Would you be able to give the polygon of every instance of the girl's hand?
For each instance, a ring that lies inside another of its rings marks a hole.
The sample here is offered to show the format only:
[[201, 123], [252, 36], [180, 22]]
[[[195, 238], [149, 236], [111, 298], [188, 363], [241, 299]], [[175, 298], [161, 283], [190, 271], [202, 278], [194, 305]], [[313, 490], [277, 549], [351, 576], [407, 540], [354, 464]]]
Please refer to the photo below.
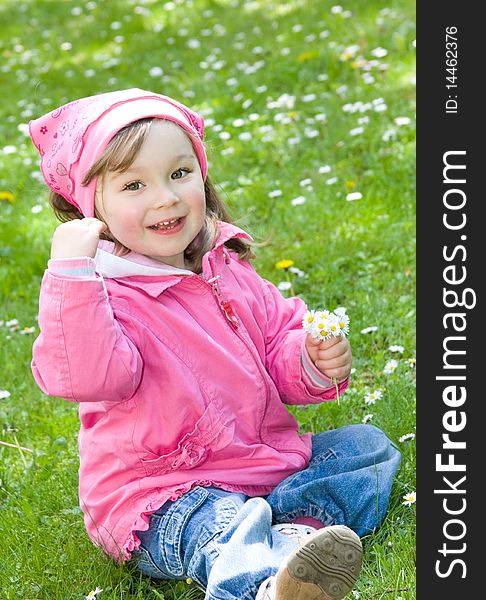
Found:
[[52, 238], [51, 253], [51, 258], [63, 258], [88, 257], [94, 258], [96, 253], [98, 243], [101, 235], [107, 228], [106, 224], [95, 218], [85, 218], [81, 219], [76, 219], [63, 223], [57, 227]]
[[311, 335], [307, 334], [305, 345], [308, 353], [317, 368], [325, 375], [331, 379], [335, 377], [339, 383], [350, 375], [352, 360], [352, 356], [349, 342], [347, 338], [340, 336], [327, 339], [322, 341], [311, 337]]

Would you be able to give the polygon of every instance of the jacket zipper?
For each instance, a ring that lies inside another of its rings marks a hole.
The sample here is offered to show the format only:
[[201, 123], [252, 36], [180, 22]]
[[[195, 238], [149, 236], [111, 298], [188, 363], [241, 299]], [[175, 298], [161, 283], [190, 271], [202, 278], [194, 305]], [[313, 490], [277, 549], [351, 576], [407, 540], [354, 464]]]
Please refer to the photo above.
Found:
[[239, 328], [239, 322], [237, 317], [230, 302], [223, 299], [218, 284], [218, 280], [221, 276], [219, 275], [214, 277], [207, 281], [207, 282], [211, 287], [214, 295], [220, 307], [226, 318], [235, 331]]
[[[246, 347], [254, 361], [260, 373], [265, 385], [265, 406], [262, 417], [262, 421], [260, 425], [259, 432], [260, 440], [265, 443], [261, 435], [264, 418], [268, 409], [269, 394], [268, 385], [266, 379], [266, 374], [262, 368], [259, 360], [255, 356], [253, 351], [238, 330], [239, 328], [239, 322], [231, 304], [231, 303], [223, 298], [219, 286], [218, 281], [221, 277], [221, 275], [216, 275], [205, 281], [211, 288], [214, 296], [221, 310], [232, 327], [238, 337]], [[292, 449], [291, 452], [296, 453], [307, 459], [307, 455], [297, 449]], [[214, 273], [212, 262], [209, 258], [211, 269]]]
[[[248, 344], [239, 331], [239, 322], [237, 317], [230, 302], [224, 299], [221, 293], [218, 281], [221, 277], [221, 275], [215, 275], [205, 282], [212, 288], [213, 294], [221, 310], [232, 327], [235, 333], [247, 349], [254, 361], [259, 371], [265, 386], [265, 405], [259, 430], [260, 440], [261, 438], [261, 431], [263, 424], [263, 419], [268, 409], [269, 393], [268, 384], [266, 380], [267, 375], [262, 368], [259, 361], [255, 356], [253, 351]], [[213, 262], [209, 257], [209, 263], [212, 271], [214, 273]]]

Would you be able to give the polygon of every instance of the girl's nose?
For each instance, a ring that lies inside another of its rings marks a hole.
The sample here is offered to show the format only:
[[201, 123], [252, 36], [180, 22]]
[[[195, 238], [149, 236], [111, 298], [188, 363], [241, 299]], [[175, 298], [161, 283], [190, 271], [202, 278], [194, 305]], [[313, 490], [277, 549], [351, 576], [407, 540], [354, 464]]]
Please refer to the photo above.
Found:
[[157, 189], [155, 197], [155, 203], [157, 206], [164, 207], [171, 206], [177, 203], [181, 200], [180, 199], [176, 192], [168, 186], [161, 185]]

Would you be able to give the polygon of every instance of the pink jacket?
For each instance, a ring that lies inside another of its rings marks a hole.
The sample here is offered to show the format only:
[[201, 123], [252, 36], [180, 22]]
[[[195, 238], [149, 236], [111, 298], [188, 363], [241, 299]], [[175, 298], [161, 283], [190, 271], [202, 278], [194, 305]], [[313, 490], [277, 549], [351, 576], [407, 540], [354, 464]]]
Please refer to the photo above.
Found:
[[[36, 382], [45, 393], [79, 403], [80, 426], [79, 439], [79, 496], [87, 530], [92, 541], [118, 560], [127, 560], [139, 543], [135, 531], [148, 529], [148, 516], [168, 500], [174, 500], [196, 485], [212, 485], [253, 496], [268, 494], [281, 480], [307, 466], [311, 450], [311, 434], [298, 434], [298, 424], [283, 404], [317, 403], [335, 398], [335, 390], [313, 366], [302, 366], [303, 333], [301, 322], [306, 307], [299, 298], [284, 299], [278, 290], [222, 244], [231, 237], [250, 237], [234, 226], [222, 222], [220, 236], [214, 249], [204, 256], [202, 275], [165, 267], [160, 270], [142, 265], [143, 257], [114, 258], [94, 273], [94, 260], [89, 258], [60, 261], [69, 267], [65, 273], [58, 267], [46, 270], [41, 287], [39, 314], [40, 335], [34, 342], [32, 368]], [[100, 258], [112, 256], [99, 250]], [[123, 274], [127, 264], [133, 271]], [[340, 383], [341, 392], [348, 382]]]

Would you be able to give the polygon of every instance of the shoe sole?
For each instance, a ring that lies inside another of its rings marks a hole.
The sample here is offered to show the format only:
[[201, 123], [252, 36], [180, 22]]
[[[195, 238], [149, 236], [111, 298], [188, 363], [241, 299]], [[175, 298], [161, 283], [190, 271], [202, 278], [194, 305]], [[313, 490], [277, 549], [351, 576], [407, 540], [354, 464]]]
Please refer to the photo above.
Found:
[[344, 526], [339, 525], [320, 529], [309, 536], [302, 545], [292, 553], [279, 571], [276, 578], [276, 600], [339, 600], [345, 597], [351, 590], [360, 572], [362, 564], [362, 545], [358, 536], [350, 529]]

